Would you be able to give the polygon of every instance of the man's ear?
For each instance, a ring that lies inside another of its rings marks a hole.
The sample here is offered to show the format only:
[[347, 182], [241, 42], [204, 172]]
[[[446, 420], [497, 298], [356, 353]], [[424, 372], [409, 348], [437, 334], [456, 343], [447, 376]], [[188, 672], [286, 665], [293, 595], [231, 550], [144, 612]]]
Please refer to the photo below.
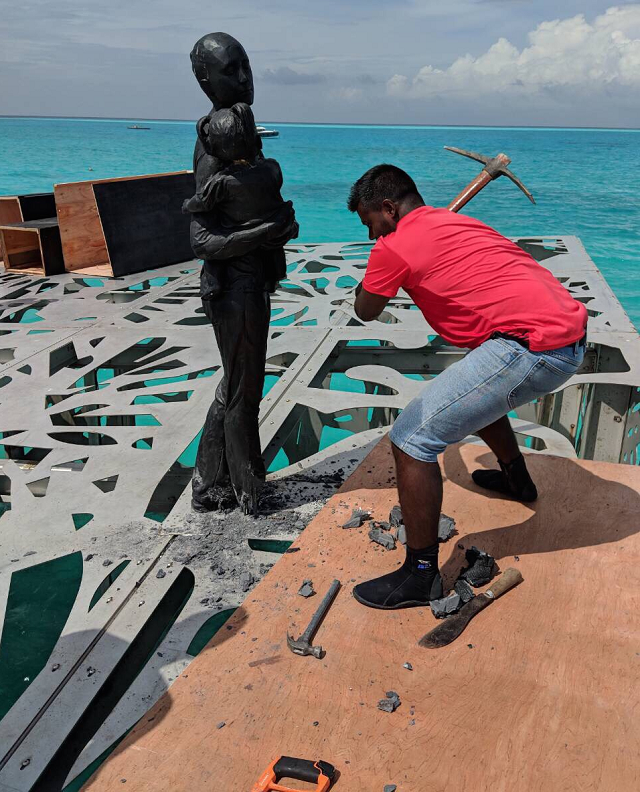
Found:
[[389, 199], [384, 199], [382, 202], [381, 209], [383, 213], [388, 215], [394, 219], [397, 219], [398, 212], [398, 208], [396, 203]]

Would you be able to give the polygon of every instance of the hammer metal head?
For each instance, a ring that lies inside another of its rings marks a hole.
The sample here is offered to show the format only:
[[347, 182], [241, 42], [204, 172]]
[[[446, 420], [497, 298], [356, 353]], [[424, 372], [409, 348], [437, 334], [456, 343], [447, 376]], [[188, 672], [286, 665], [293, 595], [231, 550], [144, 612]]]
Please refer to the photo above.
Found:
[[507, 167], [511, 161], [507, 155], [501, 153], [492, 158], [479, 154], [480, 153], [460, 149], [455, 147], [445, 146], [445, 149], [482, 163], [485, 169], [493, 179], [497, 178], [502, 175], [507, 176], [513, 183], [517, 185], [534, 205], [535, 201], [531, 193], [518, 178]]
[[289, 634], [287, 634], [287, 642], [288, 646], [293, 653], [303, 656], [311, 655], [320, 660], [324, 654], [321, 646], [313, 646], [301, 637], [296, 640]]

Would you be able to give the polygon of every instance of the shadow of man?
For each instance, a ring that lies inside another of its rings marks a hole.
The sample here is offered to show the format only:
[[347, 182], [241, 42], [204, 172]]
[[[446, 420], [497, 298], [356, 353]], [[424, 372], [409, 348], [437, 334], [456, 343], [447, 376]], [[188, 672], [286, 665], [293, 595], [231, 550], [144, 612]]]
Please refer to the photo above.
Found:
[[[527, 463], [540, 494], [537, 502], [525, 504], [510, 500], [501, 495], [479, 488], [471, 479], [471, 470], [478, 467], [495, 468], [495, 457], [483, 446], [451, 446], [443, 456], [443, 470], [448, 482], [478, 496], [464, 499], [458, 519], [468, 525], [497, 525], [489, 528], [464, 533], [464, 547], [476, 545], [500, 560], [512, 556], [521, 556], [600, 546], [619, 542], [637, 533], [639, 529], [637, 516], [640, 512], [640, 472], [631, 466], [563, 458], [542, 454], [527, 454]], [[440, 570], [447, 584], [452, 584], [464, 562], [464, 552], [457, 544], [452, 554]], [[449, 485], [447, 501], [455, 501], [455, 492]]]

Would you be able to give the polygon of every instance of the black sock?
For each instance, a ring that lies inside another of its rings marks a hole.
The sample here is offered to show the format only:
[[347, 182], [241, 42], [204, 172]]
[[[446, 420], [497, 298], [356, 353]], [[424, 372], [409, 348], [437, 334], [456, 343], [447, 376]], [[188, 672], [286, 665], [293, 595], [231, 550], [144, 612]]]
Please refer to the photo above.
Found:
[[407, 544], [405, 565], [408, 565], [413, 573], [421, 577], [428, 578], [432, 578], [438, 567], [438, 560], [439, 544], [435, 544], [421, 549], [416, 549], [410, 548]]

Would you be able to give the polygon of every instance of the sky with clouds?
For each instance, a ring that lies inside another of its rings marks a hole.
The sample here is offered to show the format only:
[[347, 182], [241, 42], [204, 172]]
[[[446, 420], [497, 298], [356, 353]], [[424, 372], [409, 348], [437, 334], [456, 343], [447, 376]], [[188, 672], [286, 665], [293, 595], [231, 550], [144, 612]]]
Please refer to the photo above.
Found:
[[253, 66], [256, 89], [255, 112], [260, 121], [439, 124], [530, 125], [640, 127], [640, 3], [587, 0], [318, 0], [179, 0], [0, 0], [0, 115], [55, 115], [192, 119], [207, 111], [206, 101], [191, 73], [188, 54], [195, 40], [207, 32], [222, 30], [236, 36], [247, 49]]

